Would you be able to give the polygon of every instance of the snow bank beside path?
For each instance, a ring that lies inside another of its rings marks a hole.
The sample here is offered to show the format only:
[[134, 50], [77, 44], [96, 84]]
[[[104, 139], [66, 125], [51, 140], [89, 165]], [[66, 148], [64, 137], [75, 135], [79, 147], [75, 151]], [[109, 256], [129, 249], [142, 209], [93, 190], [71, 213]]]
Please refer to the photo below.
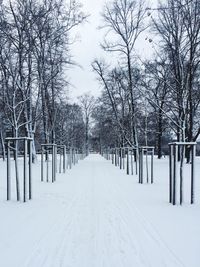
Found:
[[[6, 202], [6, 190], [5, 185], [6, 166], [5, 162], [0, 162], [1, 175], [0, 184], [0, 266], [5, 267], [121, 267], [177, 267], [181, 266], [190, 267], [200, 267], [200, 229], [199, 225], [200, 217], [200, 182], [196, 175], [196, 203], [192, 206], [186, 203], [181, 207], [168, 204], [168, 159], [155, 160], [155, 184], [139, 184], [136, 176], [126, 176], [125, 171], [120, 170], [98, 155], [93, 154], [65, 174], [58, 174], [56, 183], [40, 183], [40, 163], [33, 166], [33, 200], [26, 203], [18, 203], [14, 200]], [[197, 175], [200, 171], [200, 160], [196, 169]]]

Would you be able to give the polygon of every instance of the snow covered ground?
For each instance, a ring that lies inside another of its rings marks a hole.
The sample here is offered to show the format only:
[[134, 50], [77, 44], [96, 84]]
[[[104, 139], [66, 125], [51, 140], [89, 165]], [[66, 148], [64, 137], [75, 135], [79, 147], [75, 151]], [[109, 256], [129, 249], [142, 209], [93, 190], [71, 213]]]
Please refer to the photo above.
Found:
[[[26, 203], [16, 203], [14, 192], [10, 202], [6, 202], [6, 162], [0, 162], [0, 267], [7, 267], [129, 267], [177, 267], [181, 266], [194, 267], [200, 267], [200, 261], [200, 160], [197, 161], [196, 174], [196, 203], [192, 205], [188, 204], [189, 196], [185, 196], [185, 202], [182, 206], [173, 206], [168, 203], [168, 159], [155, 160], [155, 184], [139, 184], [136, 176], [126, 175], [124, 170], [120, 170], [99, 155], [93, 154], [77, 165], [71, 170], [67, 170], [66, 174], [58, 174], [56, 183], [40, 183], [40, 162], [33, 166], [33, 200]], [[185, 187], [188, 187], [189, 180], [185, 176]]]

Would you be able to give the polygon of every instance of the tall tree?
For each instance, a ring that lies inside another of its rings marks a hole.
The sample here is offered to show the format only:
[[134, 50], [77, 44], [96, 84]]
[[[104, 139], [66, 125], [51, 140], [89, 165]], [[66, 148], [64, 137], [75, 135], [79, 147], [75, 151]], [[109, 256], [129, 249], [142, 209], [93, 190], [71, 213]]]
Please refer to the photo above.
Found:
[[181, 141], [195, 141], [199, 133], [199, 127], [195, 133], [194, 130], [194, 119], [199, 103], [199, 96], [198, 89], [196, 86], [196, 80], [200, 62], [199, 63], [200, 40], [200, 8], [199, 1], [177, 0], [169, 0], [165, 3], [160, 5], [158, 11], [158, 19], [153, 21], [155, 30], [160, 36], [162, 40], [161, 44], [163, 49], [161, 52], [168, 55], [168, 61], [171, 66], [171, 72], [173, 76], [174, 82], [169, 82], [171, 86], [171, 97], [176, 103], [176, 113], [175, 118], [177, 122], [177, 139]]
[[90, 154], [89, 153], [89, 129], [91, 116], [94, 108], [95, 103], [95, 99], [94, 96], [93, 96], [88, 93], [86, 93], [84, 94], [78, 98], [79, 100], [80, 106], [81, 106], [84, 117], [85, 125], [85, 147], [86, 155]]
[[[127, 0], [115, 0], [105, 5], [104, 10], [102, 16], [104, 20], [104, 24], [102, 28], [107, 28], [108, 30], [104, 42], [102, 46], [105, 51], [112, 52], [118, 52], [122, 58], [123, 66], [126, 69], [129, 95], [130, 99], [130, 107], [131, 137], [131, 141], [133, 145], [138, 145], [137, 129], [136, 116], [135, 117], [136, 109], [136, 104], [134, 91], [133, 70], [133, 54], [135, 47], [136, 42], [139, 36], [146, 28], [144, 21], [146, 14], [146, 9], [144, 0], [139, 1]], [[109, 33], [112, 37], [112, 41], [109, 40]], [[116, 36], [113, 39], [113, 33]]]

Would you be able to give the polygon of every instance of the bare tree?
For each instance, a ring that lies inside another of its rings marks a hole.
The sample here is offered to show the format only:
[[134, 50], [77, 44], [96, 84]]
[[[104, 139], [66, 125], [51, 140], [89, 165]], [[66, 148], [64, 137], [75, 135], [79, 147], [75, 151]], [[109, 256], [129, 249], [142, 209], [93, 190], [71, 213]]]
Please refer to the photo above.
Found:
[[[166, 53], [168, 56], [168, 61], [171, 66], [171, 73], [173, 76], [174, 82], [167, 81], [171, 86], [171, 96], [176, 103], [176, 120], [179, 125], [177, 128], [177, 139], [183, 141], [194, 141], [197, 137], [196, 133], [194, 133], [194, 117], [199, 104], [198, 89], [195, 84], [196, 77], [199, 66], [200, 30], [200, 12], [199, 1], [175, 0], [168, 0], [166, 4], [160, 5], [158, 13], [159, 15], [159, 20], [153, 20], [156, 32], [159, 33], [162, 39], [162, 46], [163, 48], [162, 53]], [[199, 129], [198, 127], [197, 132], [198, 134]]]
[[[137, 139], [136, 118], [135, 113], [136, 107], [134, 91], [133, 71], [132, 64], [133, 54], [136, 42], [139, 36], [146, 28], [144, 21], [146, 10], [144, 1], [122, 0], [115, 0], [110, 3], [105, 5], [104, 11], [102, 15], [105, 22], [103, 27], [108, 29], [104, 42], [102, 45], [103, 49], [110, 52], [118, 52], [122, 57], [124, 67], [127, 71], [128, 90], [130, 99], [131, 125], [131, 140], [132, 144], [137, 145], [138, 142]], [[114, 33], [117, 41], [109, 41], [109, 33]]]
[[72, 42], [70, 42], [70, 33], [73, 28], [83, 22], [86, 17], [81, 10], [81, 5], [76, 1], [70, 1], [66, 4], [62, 0], [58, 1], [52, 1], [48, 0], [41, 4], [38, 14], [38, 19], [35, 24], [36, 40], [35, 38], [34, 49], [37, 63], [38, 81], [39, 91], [41, 95], [43, 124], [45, 143], [50, 141], [55, 142], [55, 122], [57, 110], [56, 109], [56, 100], [61, 93], [61, 90], [64, 86], [62, 78], [63, 77], [64, 69], [72, 63], [70, 58], [69, 47]]
[[86, 155], [90, 154], [89, 153], [89, 133], [90, 121], [91, 117], [94, 107], [95, 103], [95, 99], [94, 96], [90, 95], [89, 93], [86, 93], [79, 97], [78, 98], [79, 102], [82, 109], [83, 115], [84, 113], [85, 129], [85, 147]]
[[[166, 118], [166, 113], [169, 113], [171, 107], [168, 107], [172, 105], [170, 98], [169, 99], [170, 87], [168, 86], [168, 82], [171, 76], [170, 66], [165, 60], [155, 59], [154, 61], [145, 63], [145, 78], [142, 83], [145, 88], [145, 94], [146, 98], [153, 109], [153, 113], [156, 118], [156, 130], [155, 132], [157, 141], [156, 144], [159, 160], [162, 156], [162, 137], [165, 129], [171, 125]], [[172, 128], [174, 131], [174, 124]]]
[[64, 144], [68, 147], [75, 147], [81, 149], [83, 148], [85, 140], [85, 127], [82, 110], [80, 106], [76, 104], [71, 104], [66, 101], [63, 101], [63, 100], [56, 104], [57, 106], [57, 111], [58, 109], [56, 120], [56, 138], [57, 144]]

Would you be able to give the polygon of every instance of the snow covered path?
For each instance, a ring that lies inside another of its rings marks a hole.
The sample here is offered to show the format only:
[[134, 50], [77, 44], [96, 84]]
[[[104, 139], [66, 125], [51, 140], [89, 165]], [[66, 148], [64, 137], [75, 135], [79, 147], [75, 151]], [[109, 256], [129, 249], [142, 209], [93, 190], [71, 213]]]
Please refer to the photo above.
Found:
[[[126, 175], [109, 162], [97, 155], [90, 155], [87, 159], [65, 174], [59, 175], [55, 184], [39, 183], [39, 176], [34, 183], [35, 191], [34, 200], [25, 204], [12, 202], [1, 204], [0, 211], [2, 215], [0, 225], [0, 266], [5, 267], [101, 267], [172, 267], [186, 266], [196, 267], [195, 263], [197, 258], [189, 265], [184, 260], [184, 256], [174, 251], [170, 245], [170, 239], [165, 240], [165, 234], [160, 234], [155, 224], [150, 221], [142, 208], [137, 205], [138, 195], [134, 198], [136, 182], [136, 177]], [[165, 203], [163, 209], [170, 207]], [[144, 193], [141, 188], [140, 195]]]

